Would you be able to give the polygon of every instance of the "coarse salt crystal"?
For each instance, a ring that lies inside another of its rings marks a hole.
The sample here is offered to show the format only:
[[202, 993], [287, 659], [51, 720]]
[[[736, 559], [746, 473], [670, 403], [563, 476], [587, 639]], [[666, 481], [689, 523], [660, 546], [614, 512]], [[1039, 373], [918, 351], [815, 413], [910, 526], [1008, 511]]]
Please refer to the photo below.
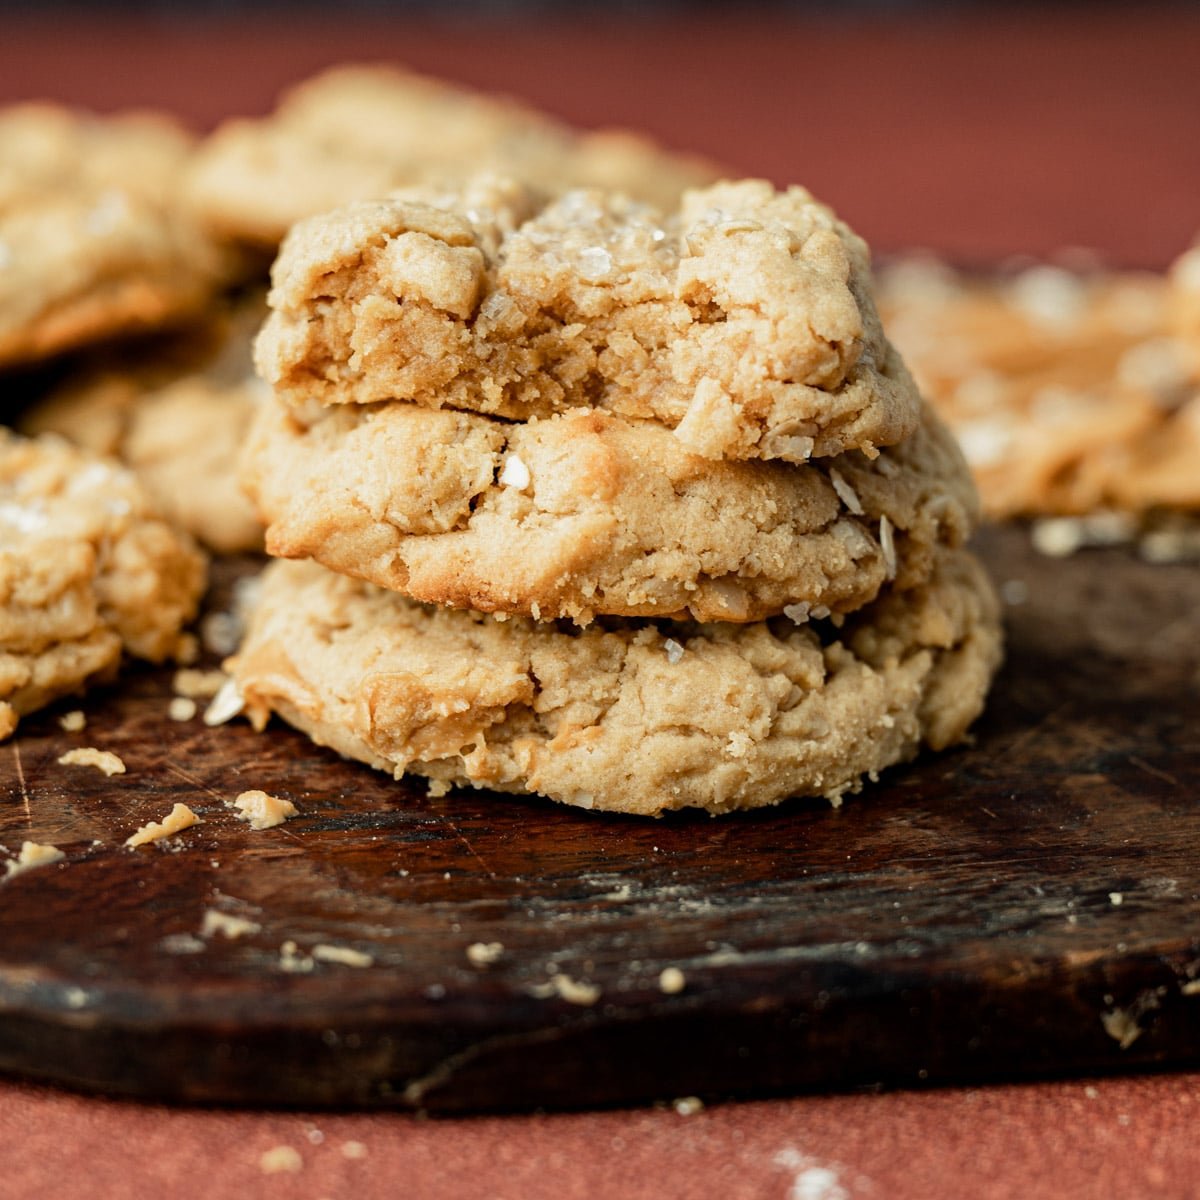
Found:
[[810, 604], [807, 602], [797, 602], [797, 603], [785, 606], [783, 610], [784, 615], [797, 625], [802, 625], [808, 622], [810, 614]]
[[611, 273], [613, 265], [612, 255], [602, 247], [593, 247], [582, 250], [578, 257], [580, 276], [591, 283], [605, 278]]
[[682, 658], [685, 652], [685, 647], [673, 639], [667, 639], [664, 644], [664, 648], [668, 662], [673, 665], [678, 663]]

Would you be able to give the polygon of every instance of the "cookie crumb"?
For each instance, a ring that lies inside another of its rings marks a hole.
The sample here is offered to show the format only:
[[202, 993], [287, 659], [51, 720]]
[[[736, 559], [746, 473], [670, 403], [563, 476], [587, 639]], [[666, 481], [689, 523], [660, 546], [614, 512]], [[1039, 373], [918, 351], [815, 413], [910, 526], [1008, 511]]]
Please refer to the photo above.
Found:
[[1120, 906], [1123, 902], [1123, 894], [1119, 892], [1111, 892], [1107, 895], [1112, 906]]
[[223, 671], [215, 670], [202, 670], [186, 668], [176, 671], [173, 682], [174, 691], [180, 696], [195, 699], [209, 699], [216, 696], [228, 678]]
[[550, 981], [552, 989], [566, 1002], [581, 1006], [590, 1006], [596, 1003], [602, 995], [600, 986], [584, 981], [576, 980], [565, 974], [555, 974]]
[[82, 732], [87, 726], [86, 716], [82, 710], [73, 710], [62, 715], [59, 719], [60, 727], [67, 732]]
[[704, 1111], [704, 1102], [697, 1097], [689, 1096], [673, 1100], [672, 1107], [677, 1114], [683, 1116], [692, 1116]]
[[259, 1160], [260, 1169], [264, 1174], [299, 1173], [303, 1168], [303, 1160], [296, 1148], [286, 1145], [279, 1145], [262, 1153]]
[[297, 814], [296, 806], [288, 800], [270, 795], [260, 790], [249, 790], [241, 793], [229, 804], [238, 810], [239, 818], [249, 823], [253, 829], [260, 831], [278, 826]]
[[206, 726], [214, 727], [224, 724], [238, 715], [244, 707], [244, 701], [236, 681], [227, 677], [204, 713], [203, 719]]
[[359, 968], [371, 967], [375, 961], [372, 955], [348, 947], [325, 944], [316, 944], [312, 950], [312, 956], [314, 960]]
[[505, 950], [502, 942], [475, 942], [467, 946], [465, 953], [467, 958], [471, 965], [480, 968], [487, 967], [497, 962]]
[[125, 841], [124, 846], [137, 847], [180, 832], [200, 822], [200, 818], [184, 803], [176, 803], [170, 813], [160, 822], [151, 822], [141, 827]]
[[291, 973], [308, 973], [314, 969], [315, 963], [313, 958], [300, 952], [295, 941], [288, 939], [280, 945], [279, 964], [284, 971]]
[[664, 643], [664, 648], [668, 662], [673, 665], [678, 664], [683, 657], [686, 649], [678, 642], [673, 639], [667, 639]]
[[682, 970], [674, 966], [670, 966], [663, 969], [659, 976], [658, 985], [661, 992], [668, 995], [673, 995], [682, 992], [686, 985], [686, 978]]
[[344, 1158], [351, 1160], [359, 1160], [364, 1159], [367, 1155], [367, 1148], [363, 1143], [351, 1140], [342, 1144], [341, 1149], [341, 1153]]
[[172, 698], [168, 706], [168, 715], [171, 720], [179, 722], [185, 722], [194, 718], [197, 711], [197, 706], [194, 699], [184, 696], [177, 696]]
[[1134, 1015], [1126, 1009], [1116, 1008], [1101, 1014], [1101, 1022], [1106, 1033], [1119, 1044], [1120, 1050], [1128, 1049], [1140, 1036], [1143, 1031]]
[[531, 484], [531, 473], [528, 467], [516, 453], [508, 454], [497, 481], [501, 486], [513, 488], [518, 491], [525, 491]]
[[62, 765], [77, 765], [94, 767], [109, 776], [126, 773], [126, 767], [122, 759], [113, 752], [100, 750], [93, 747], [85, 747], [71, 750], [60, 756], [56, 761]]
[[259, 923], [214, 909], [207, 909], [204, 914], [200, 936], [206, 940], [219, 933], [229, 940], [235, 940], [243, 936], [259, 932], [262, 928]]
[[50, 865], [65, 858], [65, 853], [53, 845], [24, 841], [17, 857], [4, 863], [4, 879], [8, 880], [26, 871], [42, 866]]

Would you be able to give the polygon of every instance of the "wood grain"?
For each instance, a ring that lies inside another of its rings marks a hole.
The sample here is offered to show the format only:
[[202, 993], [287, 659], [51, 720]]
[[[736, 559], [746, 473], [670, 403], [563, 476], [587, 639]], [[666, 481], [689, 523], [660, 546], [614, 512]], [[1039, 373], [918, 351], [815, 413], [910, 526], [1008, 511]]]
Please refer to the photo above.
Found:
[[[1200, 692], [1200, 576], [1193, 567], [1147, 566], [1122, 550], [1090, 551], [1062, 563], [1033, 555], [1020, 529], [990, 530], [981, 547], [999, 580], [1023, 580], [1029, 600], [1010, 607], [1010, 656], [973, 746], [896, 770], [835, 813], [822, 803], [795, 801], [774, 811], [719, 819], [685, 816], [656, 821], [588, 814], [542, 801], [463, 791], [438, 799], [321, 751], [282, 726], [257, 736], [241, 721], [216, 729], [166, 719], [171, 671], [143, 669], [84, 701], [86, 732], [63, 733], [55, 711], [28, 720], [0, 753], [0, 843], [15, 852], [24, 838], [59, 845], [68, 857], [0, 884], [0, 1068], [123, 1095], [244, 1103], [411, 1106], [443, 1111], [569, 1106], [861, 1085], [995, 1079], [1200, 1062], [1200, 864], [1197, 733]], [[294, 799], [301, 816], [272, 831], [252, 832], [225, 804], [246, 787]], [[169, 841], [131, 852], [123, 838], [185, 801], [205, 822]], [[121, 754], [129, 773], [113, 778], [55, 762], [72, 745], [95, 745]], [[288, 971], [280, 947], [292, 940], [303, 962], [318, 943], [370, 954], [367, 968], [317, 960], [309, 971]], [[206, 909], [242, 916], [261, 928], [238, 939], [199, 937]], [[504, 944], [494, 965], [473, 967], [465, 952], [475, 942]], [[683, 991], [663, 993], [659, 974], [670, 965], [684, 972]]]

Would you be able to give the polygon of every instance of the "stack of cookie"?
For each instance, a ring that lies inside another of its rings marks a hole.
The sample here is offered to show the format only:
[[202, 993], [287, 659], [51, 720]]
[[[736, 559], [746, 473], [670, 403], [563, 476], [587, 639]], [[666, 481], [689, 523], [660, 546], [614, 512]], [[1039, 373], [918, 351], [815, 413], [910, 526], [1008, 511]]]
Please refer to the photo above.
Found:
[[386, 771], [425, 774], [438, 791], [456, 783], [538, 794], [586, 808], [649, 814], [695, 805], [714, 813], [775, 803], [796, 793], [839, 798], [888, 765], [958, 740], [980, 710], [1001, 646], [996, 606], [982, 571], [962, 546], [976, 519], [977, 496], [955, 444], [923, 402], [875, 316], [866, 245], [806, 192], [749, 181], [691, 190], [672, 214], [604, 191], [570, 191], [553, 198], [502, 179], [481, 179], [450, 192], [407, 192], [385, 201], [356, 203], [295, 225], [279, 255], [257, 362], [275, 397], [259, 414], [244, 456], [244, 483], [265, 522], [268, 552], [294, 560], [269, 567], [243, 648], [229, 666], [258, 725], [273, 711], [320, 742]]

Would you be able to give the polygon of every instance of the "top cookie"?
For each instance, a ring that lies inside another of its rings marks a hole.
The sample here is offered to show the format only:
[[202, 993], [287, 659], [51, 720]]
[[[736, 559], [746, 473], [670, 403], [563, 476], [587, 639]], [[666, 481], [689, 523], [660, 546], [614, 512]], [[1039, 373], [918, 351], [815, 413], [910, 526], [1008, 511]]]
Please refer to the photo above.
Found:
[[883, 335], [873, 302], [866, 244], [801, 187], [779, 192], [763, 181], [725, 183], [689, 192], [670, 215], [610, 192], [571, 191], [555, 200], [500, 180], [478, 180], [458, 193], [361, 203], [300, 223], [289, 233], [274, 267], [270, 317], [255, 348], [259, 370], [284, 402], [296, 407], [398, 399], [522, 419], [586, 405], [666, 425], [689, 451], [711, 458], [776, 458], [794, 462], [897, 443], [915, 430], [921, 409], [916, 387]]
[[465, 174], [486, 169], [501, 170], [551, 188], [592, 184], [618, 188], [644, 199], [670, 205], [685, 188], [713, 180], [718, 172], [697, 158], [667, 153], [635, 134], [609, 131], [581, 134], [542, 113], [511, 100], [484, 95], [393, 68], [353, 66], [330, 69], [286, 93], [275, 113], [264, 119], [226, 121], [203, 146], [189, 174], [188, 191], [194, 209], [216, 231], [237, 240], [273, 247], [299, 219], [360, 199], [375, 198], [408, 184], [462, 180]]
[[0, 367], [32, 361], [115, 334], [153, 328], [195, 313], [212, 297], [228, 270], [228, 260], [177, 203], [178, 177], [191, 150], [191, 138], [165, 118], [137, 114], [100, 118], [45, 104], [28, 104], [0, 111]]
[[886, 325], [930, 400], [955, 432], [976, 478], [987, 514], [996, 517], [1048, 514], [1083, 515], [1107, 508], [1142, 514], [1157, 508], [1200, 508], [1200, 375], [1183, 338], [1187, 271], [1185, 259], [1175, 271], [1176, 302], [1163, 275], [1134, 272], [1080, 276], [1052, 266], [1037, 266], [1010, 277], [970, 278], [935, 263], [900, 263], [880, 273], [880, 306]]

